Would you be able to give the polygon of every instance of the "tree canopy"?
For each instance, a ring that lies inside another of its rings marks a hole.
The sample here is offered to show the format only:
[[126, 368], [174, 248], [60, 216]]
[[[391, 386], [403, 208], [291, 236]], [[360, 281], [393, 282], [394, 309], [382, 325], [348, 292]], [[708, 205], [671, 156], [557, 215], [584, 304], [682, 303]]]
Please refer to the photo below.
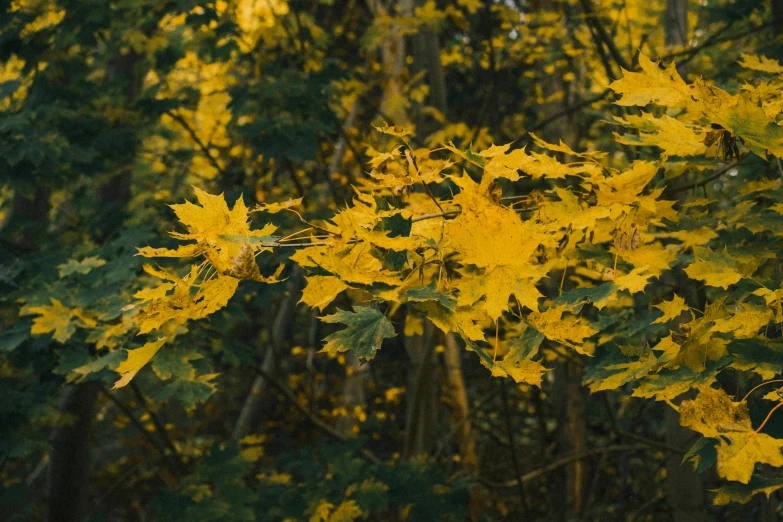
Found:
[[783, 1], [531, 0], [304, 0], [130, 1], [15, 0], [0, 3], [0, 432], [0, 518], [10, 520], [259, 520], [327, 522], [362, 520], [776, 520], [783, 477], [783, 332]]

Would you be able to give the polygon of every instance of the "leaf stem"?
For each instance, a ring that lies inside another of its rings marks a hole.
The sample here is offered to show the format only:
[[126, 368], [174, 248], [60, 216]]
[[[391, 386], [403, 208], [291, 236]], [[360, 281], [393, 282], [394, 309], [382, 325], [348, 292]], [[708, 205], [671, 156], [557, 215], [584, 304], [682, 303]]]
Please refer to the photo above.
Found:
[[751, 389], [744, 397], [741, 402], [745, 402], [750, 395], [756, 390], [766, 385], [774, 383], [779, 383], [783, 382], [783, 379], [774, 379], [776, 380], [771, 380], [760, 384]]
[[755, 431], [755, 433], [759, 433], [763, 428], [769, 420], [774, 412], [775, 411], [782, 406], [783, 406], [783, 402], [779, 402], [775, 407], [771, 409], [764, 420], [761, 424]]

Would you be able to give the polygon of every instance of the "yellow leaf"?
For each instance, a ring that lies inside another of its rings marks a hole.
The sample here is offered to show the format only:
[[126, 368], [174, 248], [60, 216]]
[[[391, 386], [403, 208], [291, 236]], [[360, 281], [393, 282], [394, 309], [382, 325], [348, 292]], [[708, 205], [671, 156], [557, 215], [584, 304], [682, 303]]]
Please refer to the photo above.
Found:
[[698, 386], [699, 394], [694, 400], [683, 401], [680, 407], [681, 424], [710, 437], [717, 439], [718, 472], [721, 477], [746, 484], [750, 481], [755, 464], [759, 462], [775, 466], [783, 466], [783, 441], [762, 433], [756, 433], [752, 427], [747, 402], [733, 402], [724, 391], [706, 386]]
[[695, 400], [682, 401], [680, 408], [680, 421], [682, 425], [700, 433], [707, 437], [718, 438], [723, 434], [730, 432], [746, 432], [752, 430], [747, 403], [743, 402], [734, 403], [724, 391], [707, 386], [698, 386], [699, 393]]
[[775, 74], [779, 74], [783, 73], [783, 68], [777, 60], [771, 59], [764, 56], [753, 55], [744, 53], [741, 53], [741, 60], [738, 64], [745, 68], [757, 71]]
[[274, 214], [279, 212], [301, 204], [303, 198], [298, 198], [296, 199], [288, 199], [287, 201], [279, 203], [270, 203], [260, 204], [252, 211], [257, 211], [269, 213]]
[[34, 319], [30, 332], [33, 334], [41, 334], [52, 333], [52, 336], [57, 342], [64, 343], [74, 334], [76, 325], [74, 320], [80, 317], [84, 317], [78, 308], [70, 309], [65, 306], [58, 300], [50, 297], [51, 305], [37, 306], [25, 306], [20, 311], [20, 315], [39, 315]]
[[653, 146], [661, 148], [666, 155], [675, 156], [690, 156], [704, 154], [706, 149], [704, 142], [705, 134], [701, 128], [686, 124], [665, 114], [658, 116], [643, 112], [641, 116], [628, 115], [624, 118], [614, 117], [617, 121], [627, 126], [639, 129], [639, 136], [614, 134], [618, 143], [636, 146]]
[[458, 300], [458, 306], [471, 306], [486, 295], [486, 301], [480, 306], [486, 310], [489, 317], [496, 321], [507, 309], [510, 296], [514, 294], [521, 304], [533, 311], [538, 311], [538, 300], [543, 296], [534, 285], [542, 276], [535, 266], [531, 265], [526, 269], [499, 266], [482, 274], [463, 275], [456, 285], [460, 292]]
[[343, 291], [350, 287], [337, 277], [331, 276], [321, 276], [311, 275], [306, 278], [307, 286], [303, 289], [301, 298], [299, 302], [303, 302], [312, 308], [318, 308], [322, 311]]
[[582, 319], [572, 317], [562, 318], [563, 313], [567, 310], [568, 305], [560, 305], [551, 307], [544, 312], [534, 312], [529, 315], [528, 319], [531, 325], [549, 339], [559, 342], [564, 345], [572, 347], [580, 353], [589, 354], [587, 348], [581, 344], [585, 338], [592, 336], [599, 331], [590, 326], [582, 323]]
[[658, 164], [650, 161], [635, 161], [630, 169], [623, 172], [598, 181], [597, 191], [597, 202], [599, 206], [608, 206], [614, 203], [619, 203], [628, 205], [637, 204], [639, 200], [638, 196], [646, 186], [655, 176], [659, 169]]
[[693, 279], [703, 280], [707, 285], [727, 289], [731, 285], [740, 281], [745, 276], [739, 272], [738, 263], [729, 256], [726, 250], [721, 254], [716, 253], [708, 248], [694, 247], [695, 262], [688, 266], [685, 270], [689, 277]]
[[623, 70], [623, 77], [610, 84], [610, 88], [622, 97], [614, 103], [623, 106], [642, 106], [652, 103], [668, 107], [683, 107], [692, 102], [690, 88], [682, 79], [677, 71], [675, 62], [671, 63], [667, 69], [661, 69], [658, 64], [653, 62], [643, 54], [639, 54], [639, 62], [642, 72], [631, 72]]
[[741, 482], [746, 485], [751, 479], [756, 463], [763, 463], [778, 467], [783, 466], [783, 440], [777, 439], [763, 433], [756, 433], [752, 431], [747, 432], [724, 434], [717, 447], [718, 463], [717, 467], [719, 476], [728, 480]]
[[653, 321], [653, 324], [658, 323], [665, 323], [679, 316], [684, 311], [688, 309], [683, 298], [675, 294], [671, 301], [665, 301], [653, 306], [664, 312], [663, 316]]
[[452, 200], [462, 208], [462, 212], [457, 218], [447, 221], [445, 227], [445, 236], [451, 249], [462, 254], [462, 263], [490, 269], [496, 266], [525, 267], [540, 245], [556, 246], [556, 238], [551, 234], [547, 234], [543, 228], [531, 221], [523, 222], [514, 210], [505, 208], [493, 202], [488, 193], [488, 186], [479, 185], [466, 176], [452, 178], [462, 190]]
[[162, 337], [157, 340], [149, 342], [139, 348], [131, 350], [127, 350], [127, 359], [117, 367], [116, 372], [120, 374], [121, 378], [115, 383], [112, 389], [116, 389], [126, 386], [134, 377], [143, 366], [145, 366], [169, 338]]
[[643, 291], [649, 280], [654, 275], [646, 273], [648, 266], [644, 266], [642, 267], [633, 269], [631, 273], [616, 278], [614, 282], [619, 289], [624, 289], [629, 290], [631, 294]]
[[433, 324], [446, 334], [453, 332], [465, 338], [473, 341], [484, 340], [484, 336], [483, 329], [473, 321], [479, 321], [488, 319], [486, 313], [482, 310], [467, 308], [459, 308], [455, 311], [450, 311], [433, 301], [427, 301], [425, 302], [419, 302], [415, 304], [416, 309], [422, 311]]
[[773, 312], [767, 308], [759, 309], [743, 303], [739, 303], [734, 306], [738, 309], [731, 317], [718, 319], [714, 322], [713, 331], [717, 332], [726, 333], [731, 332], [736, 339], [754, 337], [760, 328], [765, 327], [774, 316]]
[[211, 263], [221, 274], [231, 267], [235, 258], [239, 255], [245, 245], [241, 242], [225, 239], [221, 236], [258, 237], [270, 236], [278, 227], [270, 224], [259, 230], [251, 231], [248, 219], [248, 210], [240, 196], [235, 203], [233, 208], [229, 210], [223, 195], [212, 195], [194, 186], [194, 189], [199, 205], [188, 202], [171, 206], [180, 221], [188, 229], [188, 233], [170, 233], [173, 237], [183, 240], [197, 240], [197, 245], [187, 245], [175, 251], [167, 251], [159, 249], [140, 249], [139, 254], [147, 256], [170, 256], [183, 257], [188, 254], [192, 255], [204, 252]]

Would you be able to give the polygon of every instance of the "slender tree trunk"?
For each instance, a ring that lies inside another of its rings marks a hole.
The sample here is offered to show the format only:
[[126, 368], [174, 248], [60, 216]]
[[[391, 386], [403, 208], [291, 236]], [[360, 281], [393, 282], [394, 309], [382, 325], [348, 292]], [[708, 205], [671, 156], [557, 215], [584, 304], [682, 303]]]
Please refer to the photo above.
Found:
[[232, 431], [231, 440], [236, 441], [245, 436], [251, 428], [257, 424], [262, 408], [264, 392], [267, 384], [264, 374], [273, 374], [277, 367], [278, 358], [281, 353], [290, 334], [290, 327], [295, 311], [297, 303], [301, 297], [303, 282], [302, 270], [296, 265], [286, 288], [286, 292], [281, 301], [271, 329], [271, 344], [267, 346], [262, 365], [262, 372], [255, 377], [243, 403], [242, 408]]
[[771, 0], [771, 12], [773, 23], [773, 28], [777, 36], [783, 35], [783, 0]]
[[339, 432], [349, 434], [354, 433], [354, 430], [358, 428], [357, 417], [355, 413], [357, 408], [365, 408], [366, 404], [365, 389], [367, 381], [369, 377], [369, 364], [361, 362], [359, 358], [352, 352], [348, 352], [346, 360], [346, 374], [340, 403], [347, 413], [339, 419], [337, 423], [336, 428]]
[[[573, 361], [564, 361], [556, 365], [554, 399], [558, 416], [558, 426], [557, 433], [558, 453], [567, 455], [587, 451], [586, 404], [586, 389], [582, 386], [583, 374], [582, 366]], [[583, 512], [588, 486], [587, 481], [588, 461], [577, 460], [565, 466], [561, 482], [565, 502], [560, 505], [561, 515], [565, 519], [577, 517]]]
[[86, 494], [91, 473], [90, 436], [94, 422], [96, 401], [99, 389], [96, 382], [68, 386], [63, 390], [59, 411], [68, 418], [65, 424], [57, 427], [51, 434], [50, 441], [53, 449], [50, 455], [47, 477], [48, 486], [47, 519], [51, 522], [79, 522], [85, 516], [88, 505]]
[[472, 475], [478, 471], [478, 458], [476, 450], [476, 442], [469, 418], [469, 408], [468, 397], [461, 365], [461, 350], [453, 334], [449, 334], [445, 336], [444, 357], [445, 370], [452, 406], [452, 424], [460, 426], [457, 435], [461, 458], [463, 464], [467, 472]]
[[434, 333], [434, 325], [428, 321], [424, 321], [424, 334], [405, 337], [404, 344], [411, 364], [406, 396], [407, 405], [405, 438], [404, 443], [403, 458], [409, 458], [430, 452], [435, 445], [438, 419], [437, 374], [435, 364]]
[[667, 0], [665, 15], [665, 41], [667, 45], [676, 46], [685, 46], [688, 42], [688, 0]]
[[[699, 522], [707, 520], [706, 511], [704, 488], [701, 478], [695, 471], [690, 463], [682, 463], [682, 456], [670, 452], [666, 458], [667, 474], [667, 482], [669, 490], [668, 501], [671, 510], [673, 522]], [[665, 415], [666, 437], [666, 443], [676, 447], [685, 448], [696, 439], [696, 433], [680, 425], [679, 413], [668, 406]], [[692, 398], [695, 394], [682, 396], [682, 398]]]

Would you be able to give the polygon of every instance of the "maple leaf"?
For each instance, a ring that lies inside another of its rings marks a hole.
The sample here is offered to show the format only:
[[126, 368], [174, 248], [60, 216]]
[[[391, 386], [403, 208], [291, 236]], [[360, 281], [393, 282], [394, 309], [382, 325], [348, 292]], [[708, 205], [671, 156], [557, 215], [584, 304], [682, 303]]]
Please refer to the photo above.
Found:
[[374, 308], [363, 306], [355, 306], [353, 312], [339, 310], [334, 314], [319, 318], [326, 323], [342, 323], [346, 325], [345, 329], [334, 333], [326, 337], [327, 344], [323, 347], [322, 351], [335, 355], [340, 352], [351, 350], [359, 357], [363, 357], [369, 360], [373, 358], [376, 351], [380, 349], [383, 339], [395, 337], [396, 333], [392, 324], [384, 315]]
[[580, 318], [571, 317], [563, 318], [563, 313], [568, 310], [568, 305], [560, 305], [551, 307], [544, 312], [533, 312], [528, 317], [528, 323], [549, 339], [559, 342], [576, 350], [580, 353], [589, 354], [587, 350], [582, 344], [585, 338], [589, 337], [599, 332], [588, 324], [584, 324]]
[[[250, 240], [267, 238], [276, 230], [276, 226], [269, 224], [258, 230], [250, 230], [248, 211], [241, 196], [237, 200], [232, 209], [228, 208], [223, 194], [213, 195], [193, 186], [199, 205], [188, 202], [171, 206], [181, 223], [188, 229], [187, 233], [170, 233], [174, 237], [181, 240], [196, 240], [195, 244], [183, 245], [175, 250], [165, 249], [158, 249], [147, 247], [139, 249], [138, 254], [147, 257], [192, 257], [204, 254], [210, 262], [221, 274], [232, 267], [236, 258], [249, 243], [258, 243]], [[248, 241], [242, 241], [246, 237]]]
[[454, 312], [456, 306], [455, 299], [450, 295], [439, 292], [435, 281], [424, 287], [409, 288], [402, 296], [408, 301], [415, 302], [421, 302], [434, 301], [447, 310]]
[[716, 495], [713, 501], [714, 505], [724, 505], [733, 502], [744, 504], [748, 503], [754, 496], [760, 493], [764, 493], [768, 498], [773, 492], [783, 488], [783, 479], [775, 478], [765, 478], [753, 476], [747, 484], [739, 484], [735, 483], [722, 486], [718, 489], [712, 490]]
[[289, 199], [285, 202], [267, 203], [257, 205], [251, 212], [263, 212], [273, 214], [286, 210], [290, 209], [291, 207], [298, 206], [302, 203], [303, 198], [300, 198], [293, 199]]
[[20, 311], [20, 315], [38, 315], [33, 321], [30, 333], [35, 334], [42, 334], [51, 333], [53, 338], [60, 343], [65, 343], [73, 334], [77, 325], [90, 328], [96, 326], [96, 320], [88, 315], [81, 308], [68, 308], [60, 301], [54, 298], [50, 298], [51, 305], [33, 306], [24, 306]]
[[739, 65], [745, 68], [757, 71], [775, 74], [779, 74], [783, 73], [783, 66], [780, 65], [779, 61], [762, 56], [753, 55], [744, 53], [741, 53], [741, 58]]
[[614, 134], [618, 143], [636, 146], [654, 146], [662, 149], [666, 155], [677, 156], [691, 156], [706, 153], [705, 138], [705, 131], [699, 126], [689, 125], [677, 119], [664, 114], [660, 117], [649, 113], [642, 112], [641, 116], [628, 115], [624, 118], [615, 117], [615, 121], [625, 126], [639, 129], [638, 136]]
[[169, 282], [165, 282], [150, 290], [143, 290], [135, 294], [145, 302], [141, 308], [136, 320], [140, 329], [139, 333], [143, 334], [159, 328], [170, 321], [183, 324], [189, 320], [198, 320], [224, 307], [235, 292], [240, 280], [229, 276], [219, 276], [197, 283], [200, 272], [198, 266], [191, 266], [190, 274], [182, 278], [166, 273], [161, 273], [162, 277], [169, 278]]
[[466, 176], [451, 178], [462, 190], [452, 201], [463, 209], [457, 218], [446, 222], [445, 229], [449, 248], [461, 254], [461, 263], [489, 269], [496, 266], [525, 267], [540, 245], [556, 246], [556, 238], [551, 234], [547, 234], [544, 228], [530, 221], [523, 222], [513, 210], [502, 207], [491, 201], [488, 192], [489, 185], [479, 185]]
[[376, 283], [382, 283], [392, 286], [399, 286], [402, 282], [399, 274], [384, 268], [383, 262], [374, 255], [371, 248], [366, 244], [355, 243], [343, 246], [339, 245], [324, 247], [317, 246], [311, 247], [306, 247], [296, 251], [290, 258], [304, 268], [320, 268], [347, 283], [356, 283], [370, 286]]
[[639, 195], [646, 186], [658, 173], [659, 167], [656, 163], [648, 161], [635, 161], [629, 169], [615, 175], [597, 181], [596, 193], [598, 205], [610, 207], [614, 204], [632, 205], [639, 204]]
[[718, 472], [720, 476], [729, 480], [749, 483], [756, 463], [760, 462], [776, 466], [783, 466], [783, 441], [762, 433], [757, 433], [752, 429], [747, 403], [743, 402], [733, 402], [724, 391], [706, 386], [698, 386], [699, 393], [696, 399], [682, 402], [680, 406], [680, 421], [682, 425], [699, 432], [706, 436], [718, 439], [717, 451], [718, 459]]
[[681, 297], [675, 294], [674, 295], [671, 301], [665, 301], [653, 306], [661, 311], [665, 314], [654, 321], [653, 324], [658, 323], [665, 323], [679, 316], [682, 312], [687, 310], [688, 308], [685, 304], [685, 300]]
[[513, 293], [521, 304], [533, 311], [539, 311], [538, 300], [543, 296], [536, 287], [535, 284], [542, 276], [539, 270], [531, 264], [527, 269], [499, 266], [480, 274], [464, 274], [456, 285], [460, 292], [457, 304], [461, 306], [472, 305], [485, 296], [485, 301], [481, 306], [495, 322], [507, 310], [509, 298]]
[[106, 264], [106, 261], [96, 256], [90, 256], [78, 261], [71, 259], [66, 263], [57, 266], [58, 272], [61, 278], [75, 274], [86, 275], [95, 268], [98, 268]]
[[737, 262], [729, 256], [727, 249], [721, 254], [714, 252], [708, 248], [697, 247], [693, 246], [695, 261], [684, 270], [690, 278], [702, 280], [709, 286], [721, 287], [725, 290], [731, 285], [740, 281], [746, 275], [739, 271], [739, 266]]
[[485, 179], [490, 181], [500, 177], [515, 181], [519, 180], [519, 175], [517, 171], [521, 171], [529, 175], [534, 179], [542, 178], [563, 179], [569, 176], [578, 176], [585, 175], [591, 177], [601, 172], [601, 167], [595, 163], [587, 162], [581, 162], [566, 164], [549, 155], [533, 152], [529, 154], [524, 147], [512, 151], [507, 154], [496, 154], [484, 165]]
[[658, 64], [653, 62], [644, 54], [640, 53], [638, 62], [643, 72], [631, 72], [623, 70], [623, 77], [611, 83], [609, 87], [616, 93], [621, 95], [620, 99], [615, 101], [615, 104], [623, 106], [642, 106], [652, 103], [668, 107], [683, 107], [692, 103], [691, 89], [683, 80], [677, 71], [676, 65], [673, 61], [667, 69], [661, 69]]
[[585, 379], [585, 383], [589, 385], [590, 391], [594, 393], [598, 391], [616, 389], [625, 384], [633, 380], [637, 380], [646, 375], [655, 368], [658, 360], [648, 346], [638, 354], [638, 359], [630, 361], [602, 366], [598, 372]]
[[704, 370], [708, 361], [717, 361], [724, 357], [727, 353], [728, 340], [714, 337], [715, 332], [713, 328], [715, 321], [724, 318], [727, 314], [723, 306], [725, 295], [706, 306], [703, 316], [684, 325], [689, 334], [674, 362], [676, 364], [682, 363], [696, 371]]
[[530, 359], [536, 354], [544, 336], [532, 328], [527, 328], [519, 337], [515, 338], [508, 343], [509, 350], [500, 360], [496, 360], [478, 345], [470, 340], [466, 339], [467, 348], [477, 353], [483, 365], [491, 371], [492, 376], [499, 377], [511, 377], [515, 382], [528, 384], [540, 387], [542, 376], [548, 369], [539, 362]]
[[653, 275], [649, 273], [645, 273], [648, 269], [647, 265], [642, 267], [633, 269], [631, 273], [621, 276], [616, 278], [614, 282], [618, 289], [623, 289], [627, 290], [632, 294], [643, 291], [649, 280]]
[[299, 302], [303, 302], [312, 308], [318, 308], [322, 311], [342, 292], [350, 287], [337, 277], [331, 276], [323, 276], [311, 275], [306, 278], [307, 286], [303, 289], [301, 298]]
[[698, 385], [708, 386], [715, 382], [718, 372], [728, 364], [728, 357], [715, 361], [708, 361], [704, 366], [703, 371], [696, 371], [682, 363], [672, 368], [665, 368], [656, 373], [649, 374], [642, 379], [632, 393], [632, 397], [648, 398], [652, 397], [659, 401], [674, 399]]
[[414, 305], [416, 309], [424, 313], [430, 321], [442, 331], [447, 334], [452, 332], [457, 334], [465, 340], [477, 341], [485, 338], [482, 327], [475, 323], [488, 318], [485, 312], [468, 307], [459, 308], [455, 310], [451, 310], [444, 307], [435, 301], [416, 302]]
[[727, 333], [731, 332], [736, 339], [747, 338], [755, 336], [759, 329], [767, 325], [774, 315], [772, 311], [765, 308], [757, 308], [747, 304], [741, 303], [735, 305], [735, 312], [731, 317], [716, 319], [712, 328], [714, 332]]
[[168, 339], [167, 337], [161, 337], [155, 341], [151, 341], [139, 348], [131, 350], [126, 350], [127, 354], [127, 359], [118, 366], [115, 371], [121, 375], [120, 379], [116, 381], [112, 389], [116, 389], [126, 386], [135, 376], [141, 368], [147, 364]]

